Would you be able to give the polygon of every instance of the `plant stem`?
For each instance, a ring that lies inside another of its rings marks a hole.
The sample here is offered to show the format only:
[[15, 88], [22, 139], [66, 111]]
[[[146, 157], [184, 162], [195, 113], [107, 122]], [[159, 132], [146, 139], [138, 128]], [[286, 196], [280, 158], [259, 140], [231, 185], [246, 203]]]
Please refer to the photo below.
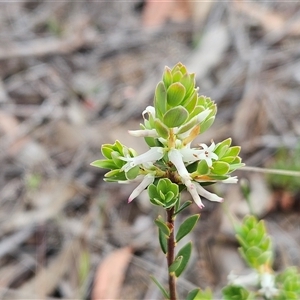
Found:
[[[174, 212], [175, 208], [173, 207], [167, 210], [167, 223], [171, 231], [170, 235], [168, 239], [168, 243], [167, 260], [168, 266], [169, 268], [174, 261], [174, 259], [175, 239], [174, 238], [174, 218], [175, 220]], [[169, 280], [169, 286], [170, 300], [175, 300], [177, 299], [176, 294], [176, 280], [174, 272], [173, 274], [169, 273], [168, 282]]]

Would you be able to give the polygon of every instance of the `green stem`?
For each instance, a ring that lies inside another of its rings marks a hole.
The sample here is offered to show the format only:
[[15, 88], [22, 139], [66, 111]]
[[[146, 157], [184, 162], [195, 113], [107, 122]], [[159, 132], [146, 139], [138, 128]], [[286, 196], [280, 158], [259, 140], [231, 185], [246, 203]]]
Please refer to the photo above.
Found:
[[[168, 268], [171, 266], [174, 261], [175, 251], [174, 252], [175, 248], [174, 227], [174, 221], [175, 217], [174, 214], [175, 208], [173, 207], [167, 210], [167, 223], [171, 231], [170, 235], [168, 239], [168, 245], [167, 258]], [[170, 300], [175, 300], [177, 299], [176, 294], [176, 278], [174, 273], [169, 273], [169, 279], [168, 277], [169, 285]]]

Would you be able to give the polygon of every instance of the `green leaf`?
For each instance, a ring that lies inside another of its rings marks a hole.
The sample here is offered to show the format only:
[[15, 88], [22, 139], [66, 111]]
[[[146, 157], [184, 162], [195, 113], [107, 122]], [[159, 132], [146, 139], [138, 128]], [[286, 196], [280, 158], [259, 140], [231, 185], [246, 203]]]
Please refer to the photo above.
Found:
[[95, 167], [109, 169], [114, 169], [118, 168], [113, 161], [109, 159], [110, 160], [97, 160], [91, 163], [90, 165]]
[[192, 247], [192, 243], [190, 242], [181, 248], [176, 257], [183, 256], [182, 261], [180, 265], [176, 270], [175, 273], [176, 277], [179, 277], [181, 274], [185, 269], [187, 265], [191, 255]]
[[232, 146], [234, 147], [230, 147], [225, 154], [225, 156], [232, 156], [236, 157], [240, 152], [241, 148], [240, 146]]
[[169, 273], [171, 273], [175, 272], [180, 265], [182, 261], [183, 257], [182, 256], [178, 256], [174, 261], [169, 268]]
[[120, 171], [120, 169], [115, 169], [117, 170], [112, 170], [106, 173], [105, 176], [106, 177], [115, 177], [121, 174], [123, 174], [124, 178], [127, 179], [125, 176], [125, 173]]
[[220, 175], [224, 175], [228, 173], [230, 167], [228, 163], [221, 161], [215, 161], [214, 163], [213, 161], [212, 168], [212, 172], [215, 174]]
[[106, 157], [106, 158], [110, 159], [112, 158], [111, 156], [111, 152], [115, 150], [112, 149], [112, 145], [108, 144], [104, 144], [103, 146], [102, 144], [101, 151], [104, 157]]
[[123, 149], [124, 147], [121, 143], [120, 141], [116, 140], [113, 146], [113, 147], [116, 152], [123, 153]]
[[157, 118], [154, 122], [155, 128], [159, 136], [165, 139], [167, 139], [169, 136], [169, 131], [168, 127], [164, 124], [158, 119]]
[[112, 159], [117, 167], [119, 168], [123, 168], [122, 167], [125, 163], [124, 161], [119, 158], [122, 157], [119, 152], [115, 151], [114, 151], [111, 153]]
[[195, 117], [193, 118], [185, 124], [182, 126], [180, 128], [178, 132], [178, 134], [181, 134], [186, 132], [194, 127], [198, 124], [197, 117]]
[[182, 105], [187, 109], [187, 111], [191, 113], [195, 108], [197, 104], [197, 98], [198, 96], [196, 91], [194, 91], [192, 95], [186, 99]]
[[188, 114], [189, 115], [186, 109], [185, 108], [181, 106], [177, 106], [177, 107], [172, 108], [166, 112], [164, 116], [163, 117], [163, 123], [169, 128], [178, 127], [185, 123], [185, 122], [188, 118]]
[[168, 293], [165, 289], [153, 275], [150, 275], [150, 277], [152, 280], [160, 290], [165, 298], [170, 299], [169, 293]]
[[257, 262], [259, 265], [263, 265], [266, 264], [271, 265], [272, 263], [273, 258], [273, 254], [272, 251], [267, 251], [263, 253], [257, 258]]
[[199, 295], [200, 293], [200, 289], [195, 289], [190, 292], [189, 293], [187, 296], [186, 300], [196, 300], [197, 298], [200, 300], [200, 298], [198, 298], [198, 293]]
[[171, 69], [167, 67], [166, 66], [163, 74], [163, 81], [165, 85], [166, 89], [167, 88], [171, 85], [173, 80], [172, 77], [173, 77], [171, 71]]
[[236, 158], [237, 157], [231, 156], [225, 156], [221, 158], [221, 162], [222, 161], [226, 162], [230, 164], [231, 163], [233, 163]]
[[165, 204], [162, 202], [157, 198], [152, 198], [154, 199], [150, 199], [150, 201], [152, 204], [160, 206], [165, 207]]
[[254, 246], [251, 246], [253, 247], [247, 249], [245, 252], [246, 259], [248, 263], [251, 267], [255, 268], [259, 267], [259, 265], [257, 261], [258, 257], [262, 254], [262, 252], [258, 247]]
[[232, 140], [231, 138], [227, 138], [226, 140], [222, 141], [222, 142], [217, 144], [215, 149], [214, 152], [214, 153], [218, 155], [219, 159], [224, 156], [228, 149], [231, 144]]
[[202, 160], [198, 163], [197, 168], [197, 173], [201, 175], [205, 175], [209, 173], [210, 172], [210, 168], [208, 166], [206, 161], [204, 160]]
[[160, 228], [159, 229], [159, 242], [162, 250], [165, 255], [167, 252], [167, 238], [165, 234], [164, 234]]
[[210, 128], [213, 123], [215, 119], [214, 115], [213, 117], [211, 117], [203, 122], [204, 123], [201, 123], [200, 129], [200, 133], [202, 133], [206, 131], [206, 130]]
[[148, 187], [148, 194], [150, 199], [153, 199], [158, 197], [157, 189], [155, 185], [154, 184], [150, 184]]
[[145, 142], [146, 142], [149, 147], [155, 147], [159, 146], [157, 142], [157, 139], [150, 137], [144, 137]]
[[166, 193], [165, 196], [165, 202], [167, 203], [174, 199], [174, 195], [175, 196], [173, 192], [171, 191], [170, 191]]
[[179, 71], [175, 72], [172, 72], [173, 76], [173, 82], [179, 82], [180, 81], [182, 77], [182, 73]]
[[190, 232], [191, 232], [194, 227], [196, 224], [200, 216], [200, 214], [196, 214], [196, 215], [191, 216], [186, 219], [180, 226], [176, 235], [176, 241], [177, 243], [185, 236]]
[[202, 290], [197, 288], [197, 289], [192, 290], [187, 296], [187, 300], [213, 300], [211, 291], [208, 289], [204, 290], [206, 291], [202, 291]]
[[180, 105], [182, 101], [184, 98], [186, 91], [185, 87], [179, 82], [177, 82], [170, 85], [167, 91], [167, 102], [170, 106], [174, 107]]
[[176, 215], [185, 209], [193, 203], [192, 201], [187, 201], [185, 202], [178, 208], [174, 214], [175, 215]]
[[165, 86], [163, 82], [159, 82], [156, 88], [155, 93], [154, 105], [156, 112], [156, 116], [161, 119], [165, 112], [166, 112], [167, 106], [167, 94]]
[[226, 300], [250, 300], [255, 299], [253, 294], [246, 290], [244, 287], [240, 286], [229, 285], [222, 289], [223, 299]]
[[166, 223], [163, 221], [161, 216], [157, 216], [159, 217], [154, 221], [158, 228], [167, 236], [169, 236], [171, 231], [170, 230]]
[[125, 172], [126, 177], [128, 180], [132, 180], [136, 178], [138, 176], [140, 168], [138, 167], [140, 166], [136, 166], [132, 168], [126, 173]]

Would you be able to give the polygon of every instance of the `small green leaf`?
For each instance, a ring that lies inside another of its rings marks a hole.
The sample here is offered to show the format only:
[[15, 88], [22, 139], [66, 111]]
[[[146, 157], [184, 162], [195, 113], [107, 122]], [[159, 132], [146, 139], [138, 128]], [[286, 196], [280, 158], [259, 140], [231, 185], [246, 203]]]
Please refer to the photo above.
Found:
[[108, 169], [114, 169], [118, 168], [115, 164], [111, 159], [107, 160], [97, 160], [91, 163], [90, 165], [96, 167]]
[[[105, 176], [106, 177], [114, 177], [122, 173], [125, 175], [125, 173], [120, 171], [120, 169], [114, 169], [116, 170], [112, 170], [106, 173]], [[126, 177], [125, 178], [126, 180]]]
[[202, 133], [206, 131], [206, 130], [210, 128], [213, 123], [215, 119], [215, 117], [213, 116], [207, 119], [202, 123], [201, 124], [200, 129], [200, 133]]
[[166, 89], [167, 88], [172, 84], [172, 79], [173, 81], [172, 76], [171, 69], [167, 67], [166, 66], [163, 74], [163, 81], [165, 85]]
[[179, 82], [180, 81], [182, 77], [182, 73], [179, 71], [175, 72], [172, 72], [173, 76], [173, 82]]
[[155, 128], [159, 136], [165, 139], [167, 139], [169, 136], [169, 131], [168, 127], [164, 124], [158, 119], [157, 118], [154, 122]]
[[155, 147], [159, 146], [157, 142], [157, 139], [150, 137], [144, 137], [145, 142], [146, 142], [149, 147]]
[[214, 153], [218, 155], [219, 159], [224, 156], [228, 149], [231, 144], [232, 140], [231, 138], [227, 138], [226, 140], [222, 141], [222, 142], [217, 144], [215, 149], [214, 152]]
[[165, 86], [163, 82], [159, 82], [156, 88], [155, 93], [154, 105], [156, 112], [156, 116], [161, 119], [165, 112], [166, 112], [167, 106], [167, 94]]
[[126, 173], [125, 172], [126, 177], [128, 180], [132, 180], [136, 178], [138, 176], [139, 172], [139, 166], [136, 166], [132, 168]]
[[192, 201], [187, 201], [185, 202], [178, 208], [174, 214], [175, 215], [176, 215], [185, 209], [193, 203]]
[[198, 96], [196, 91], [194, 91], [192, 95], [186, 99], [182, 105], [191, 113], [195, 108], [197, 104], [197, 98]]
[[176, 270], [175, 273], [176, 277], [179, 277], [181, 274], [185, 269], [187, 265], [191, 255], [192, 247], [192, 243], [190, 242], [181, 248], [176, 257], [183, 256], [182, 261], [180, 265]]
[[225, 156], [221, 158], [221, 162], [222, 161], [226, 162], [230, 164], [231, 163], [233, 163], [236, 158], [237, 157], [231, 156]]
[[179, 82], [177, 82], [170, 85], [167, 91], [167, 102], [170, 106], [174, 107], [180, 105], [182, 101], [184, 98], [186, 91], [185, 87]]
[[114, 170], [107, 172], [104, 176], [104, 181], [109, 182], [123, 181], [127, 181], [127, 179], [125, 175], [125, 172], [122, 171], [122, 172], [118, 169], [119, 170]]
[[232, 146], [234, 147], [230, 147], [225, 154], [225, 156], [232, 156], [236, 157], [240, 152], [241, 148], [240, 146]]
[[228, 173], [230, 167], [228, 163], [221, 161], [216, 161], [214, 162], [213, 163], [212, 168], [212, 172], [215, 174], [220, 175], [224, 175]]
[[165, 234], [164, 234], [160, 228], [159, 229], [159, 242], [162, 250], [165, 255], [167, 252], [167, 238]]
[[169, 273], [171, 273], [175, 272], [181, 263], [183, 258], [182, 256], [178, 256], [174, 261], [169, 268]]
[[117, 152], [122, 153], [124, 148], [124, 147], [121, 143], [120, 141], [116, 140], [113, 146], [114, 150]]
[[181, 134], [186, 132], [191, 129], [196, 125], [198, 124], [197, 117], [196, 117], [192, 118], [192, 119], [182, 126], [180, 128], [178, 132], [178, 134]]
[[171, 191], [170, 191], [166, 193], [165, 196], [165, 202], [167, 203], [174, 199], [174, 195], [175, 196], [173, 192]]
[[104, 157], [106, 157], [106, 158], [110, 159], [112, 158], [111, 156], [111, 152], [115, 150], [112, 149], [112, 145], [108, 144], [104, 144], [103, 146], [102, 144], [101, 151]]
[[170, 298], [169, 294], [165, 289], [153, 275], [150, 275], [150, 277], [152, 280], [156, 285], [162, 293], [164, 297], [168, 298], [166, 299], [170, 299]]
[[190, 232], [191, 232], [194, 227], [196, 224], [200, 216], [201, 215], [198, 214], [191, 216], [186, 219], [180, 226], [176, 235], [176, 241], [177, 243], [185, 236]]
[[189, 115], [186, 109], [185, 108], [181, 106], [177, 106], [177, 107], [172, 108], [166, 112], [164, 116], [163, 117], [163, 123], [169, 128], [178, 127], [185, 123], [185, 122], [188, 118], [188, 114]]
[[186, 300], [196, 300], [197, 298], [199, 299], [201, 298], [198, 298], [198, 294], [200, 293], [200, 289], [195, 289], [190, 292], [189, 293], [187, 296]]
[[273, 260], [273, 255], [272, 251], [267, 251], [263, 253], [257, 258], [257, 262], [259, 265], [263, 265], [266, 264], [271, 265]]
[[197, 288], [197, 289], [192, 290], [187, 296], [187, 300], [213, 300], [212, 296], [212, 292], [208, 289], [204, 290], [206, 291], [201, 291], [203, 290]]
[[208, 166], [206, 161], [205, 160], [201, 160], [198, 164], [197, 169], [197, 173], [201, 175], [205, 175], [209, 173], [210, 171], [209, 167]]
[[114, 151], [111, 153], [112, 159], [117, 167], [119, 168], [123, 168], [122, 167], [125, 163], [124, 161], [119, 158], [122, 157], [119, 152], [115, 151]]
[[167, 236], [169, 236], [171, 231], [170, 230], [166, 223], [163, 220], [161, 216], [157, 216], [159, 217], [154, 221], [158, 228]]
[[226, 300], [250, 300], [255, 299], [253, 293], [251, 293], [241, 286], [240, 286], [229, 285], [222, 289], [223, 299]]

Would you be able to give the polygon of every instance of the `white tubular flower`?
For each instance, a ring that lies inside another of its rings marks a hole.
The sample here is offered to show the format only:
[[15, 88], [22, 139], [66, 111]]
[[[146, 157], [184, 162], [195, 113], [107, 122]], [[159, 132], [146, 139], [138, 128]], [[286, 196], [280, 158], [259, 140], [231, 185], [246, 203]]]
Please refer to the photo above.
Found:
[[128, 199], [128, 203], [129, 203], [134, 199], [141, 194], [142, 191], [148, 187], [148, 185], [149, 185], [154, 182], [155, 176], [149, 173], [150, 174], [145, 175], [145, 176], [139, 185], [133, 190]]
[[204, 206], [199, 195], [198, 195], [195, 184], [191, 181], [190, 175], [186, 168], [184, 164], [182, 155], [179, 150], [175, 149], [171, 149], [168, 154], [169, 159], [173, 164], [175, 166], [182, 181], [185, 185], [190, 193], [195, 203], [201, 208], [205, 207]]
[[204, 150], [200, 149], [188, 148], [183, 148], [179, 150], [182, 156], [183, 161], [185, 162], [189, 162], [189, 163], [200, 160], [201, 158], [202, 160], [205, 155], [205, 154]]
[[256, 286], [259, 282], [259, 274], [255, 271], [250, 272], [252, 273], [242, 275], [238, 275], [231, 271], [227, 278], [229, 284], [243, 286], [243, 287]]
[[144, 130], [132, 130], [128, 131], [130, 135], [137, 137], [153, 137], [157, 138], [160, 136], [156, 133], [158, 132], [154, 129], [146, 129]]
[[212, 142], [211, 146], [208, 147], [206, 144], [200, 144], [200, 145], [203, 149], [203, 151], [201, 155], [199, 155], [199, 159], [204, 160], [206, 161], [208, 166], [211, 167], [212, 165], [212, 159], [217, 160], [218, 158], [217, 154], [216, 154], [213, 152], [215, 148], [215, 144], [216, 143]]
[[230, 183], [228, 184], [234, 183], [235, 185], [238, 181], [238, 180], [237, 176], [232, 176], [234, 177], [230, 177], [226, 179], [221, 181], [221, 182], [226, 183]]
[[119, 158], [123, 160], [128, 162], [120, 169], [123, 171], [127, 172], [134, 167], [145, 163], [146, 164], [150, 162], [154, 162], [159, 160], [163, 157], [164, 153], [163, 148], [159, 147], [152, 147], [151, 149], [144, 153], [138, 156], [134, 157], [121, 157]]
[[223, 202], [224, 199], [215, 194], [208, 191], [203, 188], [199, 183], [195, 183], [195, 186], [198, 193], [199, 194], [209, 200], [215, 202]]
[[152, 115], [153, 118], [155, 118], [155, 108], [152, 106], [147, 106], [146, 108], [142, 113], [143, 118], [145, 119], [145, 114], [149, 113], [147, 114]]
[[273, 299], [273, 296], [276, 296], [278, 293], [279, 292], [277, 288], [275, 288], [275, 279], [273, 274], [267, 273], [263, 273], [260, 278], [261, 290], [260, 288], [259, 293], [263, 295], [268, 299]]

